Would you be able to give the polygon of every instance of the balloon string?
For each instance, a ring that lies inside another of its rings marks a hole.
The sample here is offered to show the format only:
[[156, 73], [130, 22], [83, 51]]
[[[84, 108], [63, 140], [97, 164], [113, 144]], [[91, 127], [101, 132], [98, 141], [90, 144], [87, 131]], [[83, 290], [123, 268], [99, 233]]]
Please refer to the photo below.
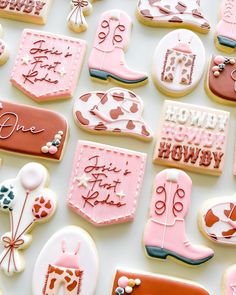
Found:
[[33, 219], [33, 221], [29, 223], [29, 225], [17, 236], [16, 240], [20, 239], [23, 234], [32, 226], [36, 219]]

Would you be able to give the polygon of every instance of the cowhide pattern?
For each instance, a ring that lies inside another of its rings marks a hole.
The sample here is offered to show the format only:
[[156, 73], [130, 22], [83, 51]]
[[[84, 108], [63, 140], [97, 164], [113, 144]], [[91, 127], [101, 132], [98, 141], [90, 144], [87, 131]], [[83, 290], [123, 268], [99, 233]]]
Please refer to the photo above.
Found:
[[176, 0], [138, 0], [138, 10], [141, 17], [145, 20], [145, 19], [152, 23], [159, 23], [161, 26], [161, 23], [171, 23], [173, 27], [176, 24], [183, 24], [183, 26], [189, 25], [204, 32], [208, 32], [210, 30], [210, 26], [209, 21], [205, 19], [200, 10], [200, 0], [184, 0], [180, 1]]
[[87, 93], [83, 95], [76, 101], [74, 111], [76, 122], [82, 127], [90, 131], [112, 133], [124, 133], [130, 135], [134, 135], [146, 139], [152, 138], [149, 128], [142, 118], [143, 106], [142, 100], [131, 91], [115, 88], [114, 89], [105, 93], [95, 92]]
[[59, 290], [62, 285], [64, 285], [64, 295], [76, 295], [80, 294], [80, 288], [82, 276], [83, 272], [77, 269], [72, 269], [54, 266], [55, 265], [49, 265], [45, 284], [42, 295], [57, 295]]

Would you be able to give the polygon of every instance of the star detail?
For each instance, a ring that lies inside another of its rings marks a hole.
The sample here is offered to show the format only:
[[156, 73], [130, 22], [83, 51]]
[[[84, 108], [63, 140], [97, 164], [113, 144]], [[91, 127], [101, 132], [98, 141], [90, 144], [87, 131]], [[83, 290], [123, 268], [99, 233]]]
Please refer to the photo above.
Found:
[[122, 191], [118, 193], [116, 193], [117, 198], [118, 196], [120, 200], [121, 200], [127, 195], [123, 193], [125, 192]]
[[67, 74], [66, 73], [66, 72], [64, 67], [62, 67], [58, 70], [58, 74], [62, 77]]
[[24, 65], [28, 65], [31, 61], [31, 59], [29, 55], [27, 54], [23, 57], [22, 57], [21, 61], [22, 60], [21, 64]]
[[79, 186], [84, 186], [86, 189], [88, 185], [88, 183], [91, 178], [89, 177], [84, 173], [82, 176], [76, 178], [76, 181], [78, 181], [78, 186], [81, 187]]

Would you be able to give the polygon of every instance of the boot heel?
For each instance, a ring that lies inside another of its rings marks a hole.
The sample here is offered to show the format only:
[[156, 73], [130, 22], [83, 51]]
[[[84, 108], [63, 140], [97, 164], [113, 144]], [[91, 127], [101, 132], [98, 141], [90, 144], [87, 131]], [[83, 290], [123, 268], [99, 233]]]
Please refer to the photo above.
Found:
[[168, 255], [168, 253], [165, 249], [157, 247], [151, 246], [145, 246], [147, 253], [150, 257], [152, 257], [162, 259], [166, 259]]
[[89, 68], [90, 75], [91, 77], [106, 81], [108, 80], [109, 74], [106, 72], [100, 70], [90, 69]]

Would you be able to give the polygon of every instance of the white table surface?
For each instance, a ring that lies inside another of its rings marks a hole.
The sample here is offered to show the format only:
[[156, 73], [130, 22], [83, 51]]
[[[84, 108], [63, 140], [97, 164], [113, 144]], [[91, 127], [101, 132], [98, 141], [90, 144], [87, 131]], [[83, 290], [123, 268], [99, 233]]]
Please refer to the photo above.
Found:
[[[232, 174], [234, 155], [235, 125], [235, 108], [217, 105], [205, 93], [202, 80], [198, 87], [190, 95], [178, 100], [185, 102], [223, 109], [231, 112], [231, 124], [224, 173], [221, 177], [213, 177], [190, 173], [193, 183], [192, 203], [186, 222], [189, 239], [194, 243], [204, 244], [215, 249], [215, 257], [208, 263], [196, 268], [190, 268], [169, 260], [162, 262], [148, 259], [144, 254], [142, 243], [142, 234], [147, 218], [154, 176], [159, 171], [164, 168], [153, 165], [151, 161], [155, 140], [150, 143], [146, 143], [130, 138], [93, 135], [84, 132], [75, 125], [72, 114], [73, 99], [60, 102], [47, 103], [40, 106], [62, 113], [66, 116], [70, 126], [70, 136], [66, 152], [61, 163], [55, 163], [45, 160], [38, 160], [47, 167], [51, 176], [50, 186], [58, 195], [59, 206], [55, 216], [49, 223], [36, 226], [33, 232], [33, 244], [25, 253], [27, 268], [22, 274], [9, 278], [1, 273], [0, 284], [4, 295], [31, 295], [31, 277], [35, 261], [44, 244], [53, 233], [64, 226], [72, 224], [80, 226], [88, 231], [94, 239], [98, 249], [100, 261], [100, 271], [96, 295], [110, 295], [116, 267], [119, 266], [169, 275], [192, 280], [202, 284], [214, 295], [220, 295], [222, 273], [227, 267], [236, 262], [236, 248], [219, 246], [207, 240], [202, 236], [197, 227], [197, 213], [203, 202], [209, 198], [214, 197], [233, 194], [235, 190], [235, 179]], [[78, 138], [90, 140], [145, 152], [149, 155], [145, 179], [135, 220], [131, 223], [105, 227], [96, 228], [68, 209], [65, 203], [73, 155]], [[88, 74], [87, 64], [87, 58], [92, 46], [97, 22], [101, 13], [109, 9], [117, 8], [125, 10], [132, 17], [134, 24], [129, 48], [126, 57], [128, 65], [132, 68], [145, 71], [150, 74], [153, 54], [158, 41], [170, 30], [147, 27], [138, 22], [135, 16], [136, 0], [107, 0], [95, 1], [93, 14], [87, 18], [90, 28], [83, 34], [74, 34], [67, 28], [66, 19], [70, 9], [69, 0], [54, 0], [47, 24], [44, 26], [40, 26], [2, 19], [0, 21], [5, 31], [4, 40], [10, 45], [10, 59], [6, 65], [0, 68], [0, 97], [12, 101], [30, 105], [38, 106], [38, 104], [13, 87], [9, 81], [21, 34], [24, 28], [30, 28], [68, 35], [84, 39], [88, 42], [88, 49], [86, 59], [74, 98], [86, 91], [110, 89], [114, 84], [105, 85], [92, 82]], [[163, 100], [167, 98], [157, 91], [150, 76], [149, 82], [146, 86], [138, 87], [134, 91], [143, 98], [145, 107], [144, 112], [144, 118], [156, 133]], [[217, 22], [220, 0], [209, 1], [202, 0], [202, 10], [205, 16], [211, 21], [212, 30], [208, 35], [199, 34], [206, 47], [207, 60], [211, 53], [217, 53], [213, 43], [214, 28]], [[0, 181], [9, 178], [14, 177], [22, 166], [32, 160], [28, 157], [2, 153], [3, 164], [0, 170]], [[0, 213], [0, 234], [7, 232], [9, 225], [9, 218], [7, 214]]]

